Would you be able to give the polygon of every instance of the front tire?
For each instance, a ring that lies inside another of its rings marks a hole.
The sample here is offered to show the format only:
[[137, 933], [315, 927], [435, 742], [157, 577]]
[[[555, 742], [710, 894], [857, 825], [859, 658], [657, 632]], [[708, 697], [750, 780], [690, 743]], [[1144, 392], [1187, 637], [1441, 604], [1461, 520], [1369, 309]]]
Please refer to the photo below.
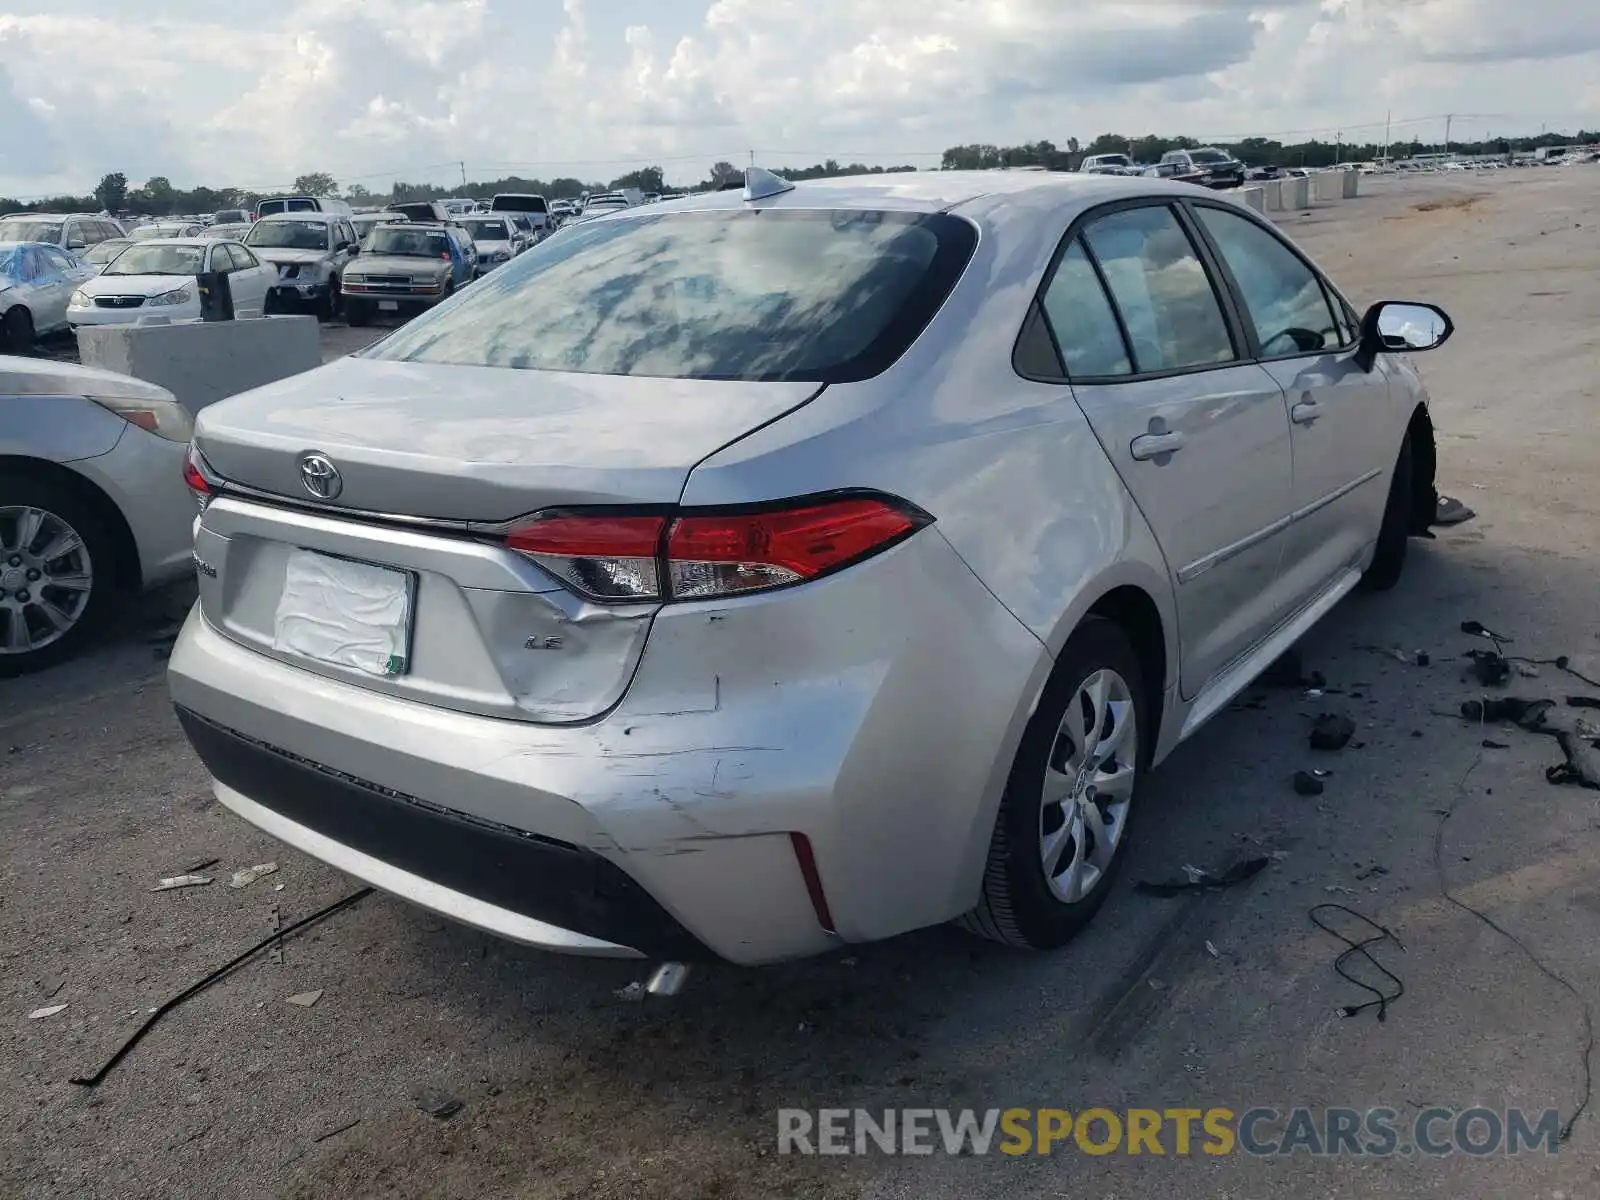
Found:
[[325, 322], [334, 321], [339, 314], [341, 306], [341, 288], [338, 276], [332, 276], [324, 293], [318, 303], [317, 315], [320, 320]]
[[90, 505], [72, 489], [48, 479], [19, 474], [0, 484], [0, 677], [15, 676], [47, 667], [74, 656], [107, 614], [113, 602], [116, 555], [115, 543]]
[[1413, 523], [1413, 453], [1411, 436], [1408, 432], [1403, 442], [1396, 464], [1372, 562], [1362, 577], [1361, 586], [1368, 591], [1389, 591], [1399, 582], [1405, 565]]
[[1121, 628], [1109, 620], [1091, 616], [1069, 639], [1021, 740], [995, 825], [979, 905], [960, 922], [970, 931], [1011, 946], [1036, 950], [1054, 949], [1066, 943], [1090, 921], [1108, 896], [1129, 844], [1128, 830], [1154, 741], [1149, 702], [1139, 659]]
[[0, 321], [0, 339], [8, 353], [20, 355], [30, 354], [34, 348], [36, 338], [34, 322], [30, 310], [19, 305], [9, 310]]

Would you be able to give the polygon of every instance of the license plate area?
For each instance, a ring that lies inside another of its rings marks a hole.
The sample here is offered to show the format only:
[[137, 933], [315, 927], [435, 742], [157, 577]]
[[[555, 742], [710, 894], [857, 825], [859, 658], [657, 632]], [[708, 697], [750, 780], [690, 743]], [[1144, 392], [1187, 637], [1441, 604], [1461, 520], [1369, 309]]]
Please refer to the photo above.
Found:
[[274, 618], [273, 649], [379, 678], [395, 678], [407, 674], [411, 661], [413, 620], [416, 605], [417, 575], [413, 572], [304, 549], [294, 549], [287, 555], [283, 585]]
[[398, 311], [399, 307], [399, 302], [392, 300], [381, 300], [377, 303], [380, 311]]

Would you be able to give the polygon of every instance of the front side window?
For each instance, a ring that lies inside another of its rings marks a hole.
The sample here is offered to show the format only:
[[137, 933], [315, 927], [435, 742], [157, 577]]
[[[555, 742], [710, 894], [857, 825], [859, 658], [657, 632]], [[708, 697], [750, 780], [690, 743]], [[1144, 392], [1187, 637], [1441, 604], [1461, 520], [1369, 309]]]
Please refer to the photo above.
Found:
[[1085, 230], [1083, 238], [1101, 267], [1129, 338], [1136, 372], [1147, 373], [1206, 367], [1232, 361], [1236, 355], [1220, 305], [1204, 266], [1173, 211], [1165, 206], [1148, 206], [1119, 211], [1093, 221]]
[[1094, 268], [1077, 238], [1062, 257], [1043, 299], [1043, 306], [1069, 378], [1106, 377], [1130, 374], [1133, 368], [1114, 312]]
[[977, 243], [973, 225], [951, 215], [898, 212], [750, 210], [651, 215], [573, 227], [525, 252], [446, 305], [408, 323], [366, 354], [384, 360], [671, 378], [844, 382], [868, 378], [891, 365], [925, 327], [965, 268]]
[[1341, 346], [1342, 338], [1317, 275], [1275, 235], [1240, 215], [1203, 205], [1196, 211], [1233, 276], [1255, 330], [1262, 355], [1268, 358], [1330, 350]]

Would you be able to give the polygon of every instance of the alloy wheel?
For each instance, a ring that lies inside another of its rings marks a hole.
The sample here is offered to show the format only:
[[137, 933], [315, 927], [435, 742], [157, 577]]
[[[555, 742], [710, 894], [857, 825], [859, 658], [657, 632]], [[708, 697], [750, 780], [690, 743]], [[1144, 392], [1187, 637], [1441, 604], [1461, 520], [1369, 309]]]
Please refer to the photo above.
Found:
[[85, 540], [69, 522], [47, 509], [23, 506], [0, 507], [0, 655], [13, 656], [36, 652], [60, 640], [83, 619], [93, 592], [93, 565]]
[[1139, 758], [1137, 708], [1129, 684], [1115, 670], [1101, 669], [1092, 673], [1074, 692], [1052, 742], [1046, 766], [1039, 825], [1039, 856], [1050, 892], [1059, 901], [1073, 905], [1093, 894], [1108, 872], [1127, 825]]

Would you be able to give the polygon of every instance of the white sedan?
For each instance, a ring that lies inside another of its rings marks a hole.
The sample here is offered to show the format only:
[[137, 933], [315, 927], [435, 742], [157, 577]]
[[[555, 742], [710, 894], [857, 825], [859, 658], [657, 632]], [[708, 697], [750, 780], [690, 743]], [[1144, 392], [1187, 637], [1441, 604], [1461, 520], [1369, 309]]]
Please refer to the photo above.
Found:
[[71, 298], [66, 317], [72, 326], [137, 323], [160, 319], [173, 322], [201, 318], [201, 304], [197, 276], [210, 271], [227, 275], [235, 316], [262, 317], [269, 288], [277, 277], [276, 268], [264, 264], [246, 245], [232, 241], [195, 238], [136, 242], [125, 249], [99, 275], [83, 283]]

